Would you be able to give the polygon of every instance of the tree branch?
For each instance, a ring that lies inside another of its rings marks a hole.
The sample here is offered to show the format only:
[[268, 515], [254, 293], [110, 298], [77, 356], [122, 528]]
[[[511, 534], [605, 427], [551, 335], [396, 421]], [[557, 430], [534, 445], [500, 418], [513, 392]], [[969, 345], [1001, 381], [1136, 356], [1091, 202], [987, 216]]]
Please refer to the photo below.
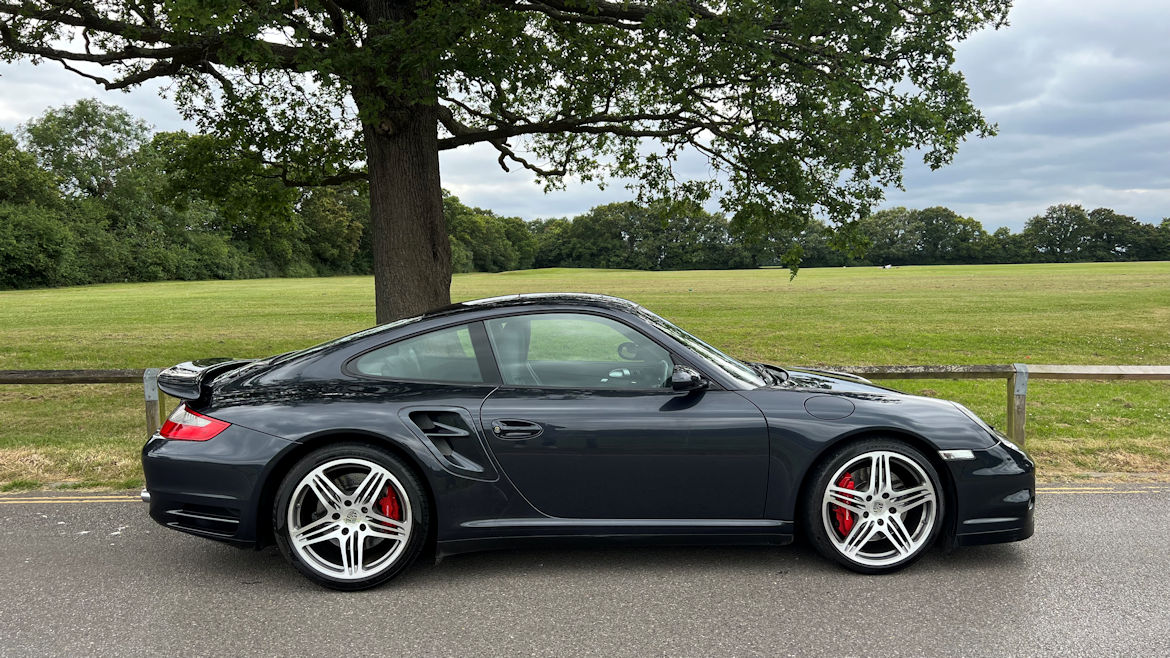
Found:
[[161, 59], [185, 55], [215, 63], [222, 63], [219, 51], [225, 47], [226, 38], [244, 39], [271, 52], [279, 66], [293, 69], [300, 59], [302, 48], [238, 34], [220, 33], [209, 35], [193, 35], [174, 32], [143, 23], [134, 23], [113, 19], [99, 14], [86, 4], [78, 2], [47, 0], [46, 4], [56, 9], [38, 8], [34, 11], [24, 4], [0, 3], [0, 15], [42, 22], [51, 22], [73, 27], [84, 28], [120, 37], [131, 43], [169, 44], [165, 47], [156, 48], [128, 45], [118, 50], [100, 54], [81, 53], [42, 46], [17, 41], [9, 24], [5, 23], [5, 45], [24, 54], [77, 61], [89, 61], [105, 64], [131, 59]]
[[[530, 6], [543, 5], [554, 10], [579, 16], [596, 16], [636, 22], [640, 22], [649, 16], [655, 8], [653, 5], [628, 2], [612, 2], [605, 0], [596, 0], [586, 3], [561, 0], [526, 0]], [[684, 6], [695, 16], [703, 18], [719, 18], [720, 14], [709, 9], [696, 0], [682, 0], [676, 4]]]
[[[694, 130], [708, 129], [704, 123], [684, 118], [681, 112], [662, 114], [599, 115], [579, 118], [566, 118], [548, 121], [506, 125], [492, 129], [476, 129], [458, 123], [459, 133], [444, 125], [454, 136], [438, 140], [440, 150], [446, 150], [469, 144], [502, 140], [517, 136], [556, 133], [597, 134], [609, 134], [625, 137], [665, 137], [682, 135]], [[655, 128], [639, 128], [632, 125], [644, 121], [678, 122], [678, 125]]]

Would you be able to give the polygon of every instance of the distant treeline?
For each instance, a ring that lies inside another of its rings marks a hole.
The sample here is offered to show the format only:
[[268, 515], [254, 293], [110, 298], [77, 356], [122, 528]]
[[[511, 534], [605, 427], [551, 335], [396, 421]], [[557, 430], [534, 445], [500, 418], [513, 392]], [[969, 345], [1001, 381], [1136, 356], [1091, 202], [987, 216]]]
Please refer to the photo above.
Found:
[[[22, 126], [19, 138], [0, 131], [0, 289], [125, 281], [363, 274], [372, 271], [368, 196], [362, 183], [302, 190], [289, 185], [279, 169], [240, 155], [212, 136], [154, 132], [119, 108], [83, 100], [75, 105], [54, 109]], [[1170, 260], [1170, 218], [1155, 227], [1102, 207], [1088, 212], [1078, 205], [1057, 205], [1029, 220], [1020, 234], [1003, 228], [989, 234], [979, 222], [942, 207], [919, 210], [896, 208], [879, 211], [836, 233], [814, 219], [792, 230], [749, 230], [734, 220], [691, 203], [616, 203], [599, 206], [575, 217], [529, 221], [467, 206], [450, 194], [444, 198], [455, 272], [492, 272], [539, 267], [589, 267], [657, 270], [752, 268], [767, 265], [828, 266]]]

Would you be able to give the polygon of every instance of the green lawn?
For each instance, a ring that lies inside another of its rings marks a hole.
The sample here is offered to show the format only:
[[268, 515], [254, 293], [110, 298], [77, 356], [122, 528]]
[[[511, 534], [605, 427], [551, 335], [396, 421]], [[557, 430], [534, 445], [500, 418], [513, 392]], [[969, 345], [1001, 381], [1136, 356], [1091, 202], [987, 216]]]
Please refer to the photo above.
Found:
[[[1170, 364], [1170, 263], [804, 269], [791, 281], [786, 270], [643, 272], [563, 269], [455, 276], [451, 295], [457, 300], [509, 293], [559, 290], [609, 293], [637, 301], [734, 355], [783, 364], [918, 364], [1031, 363]], [[209, 356], [259, 357], [310, 345], [373, 324], [372, 279], [365, 277], [107, 285], [47, 290], [0, 292], [0, 369], [149, 367]], [[140, 481], [136, 455], [142, 441], [140, 386], [0, 386], [0, 490], [69, 483], [75, 486], [133, 486]], [[1029, 447], [1048, 478], [1088, 471], [1170, 473], [1170, 383], [1037, 382], [1029, 389]], [[967, 382], [921, 380], [891, 383], [902, 390], [958, 399], [995, 424], [1004, 423], [1004, 383], [998, 380]]]

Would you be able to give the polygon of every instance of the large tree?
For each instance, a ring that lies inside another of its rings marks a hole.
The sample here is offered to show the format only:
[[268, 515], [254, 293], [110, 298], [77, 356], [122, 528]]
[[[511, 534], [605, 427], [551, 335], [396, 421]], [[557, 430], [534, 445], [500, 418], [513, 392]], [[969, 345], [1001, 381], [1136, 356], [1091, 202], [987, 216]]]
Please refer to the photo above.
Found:
[[[964, 79], [954, 68], [954, 44], [981, 28], [1004, 23], [1010, 0], [790, 0], [617, 2], [612, 0], [158, 0], [0, 0], [0, 45], [4, 57], [54, 61], [112, 90], [165, 78], [181, 111], [273, 169], [289, 185], [317, 185], [369, 178], [378, 321], [409, 315], [449, 300], [450, 249], [443, 219], [438, 152], [481, 142], [495, 148], [500, 166], [526, 168], [556, 187], [568, 175], [584, 181], [612, 176], [634, 179], [649, 196], [719, 197], [723, 208], [755, 222], [801, 226], [816, 212], [839, 225], [865, 212], [890, 184], [899, 184], [905, 149], [920, 148], [932, 167], [948, 162], [965, 136], [992, 130], [970, 101]], [[674, 166], [685, 152], [704, 156], [719, 175], [687, 181]]]

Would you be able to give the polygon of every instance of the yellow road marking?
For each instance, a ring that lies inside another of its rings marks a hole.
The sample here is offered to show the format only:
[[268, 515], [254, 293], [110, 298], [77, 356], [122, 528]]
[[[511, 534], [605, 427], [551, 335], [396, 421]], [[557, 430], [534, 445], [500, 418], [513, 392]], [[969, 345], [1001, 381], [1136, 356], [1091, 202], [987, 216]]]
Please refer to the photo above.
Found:
[[1155, 490], [1144, 489], [1140, 490], [1119, 490], [1097, 491], [1077, 491], [1073, 490], [1055, 491], [1038, 491], [1038, 493], [1048, 495], [1056, 495], [1075, 494], [1084, 495], [1091, 494], [1104, 495], [1135, 494], [1164, 493], [1162, 490]]
[[44, 497], [40, 498], [16, 498], [6, 499], [0, 498], [0, 505], [25, 504], [79, 503], [112, 503], [137, 502], [140, 500], [135, 497], [88, 497], [84, 498], [78, 497]]
[[1036, 493], [1045, 494], [1125, 494], [1148, 493], [1164, 493], [1169, 489], [1164, 486], [1156, 486], [1158, 487], [1140, 488], [1088, 488], [1065, 487], [1059, 488], [1038, 488]]
[[1036, 485], [1040, 488], [1066, 488], [1071, 489], [1075, 488], [1082, 489], [1096, 488], [1103, 489], [1113, 489], [1131, 487], [1157, 487], [1159, 488], [1170, 487], [1170, 481], [1151, 480], [1149, 481], [1129, 481], [1107, 482], [1089, 483], [1091, 482], [1041, 482]]

